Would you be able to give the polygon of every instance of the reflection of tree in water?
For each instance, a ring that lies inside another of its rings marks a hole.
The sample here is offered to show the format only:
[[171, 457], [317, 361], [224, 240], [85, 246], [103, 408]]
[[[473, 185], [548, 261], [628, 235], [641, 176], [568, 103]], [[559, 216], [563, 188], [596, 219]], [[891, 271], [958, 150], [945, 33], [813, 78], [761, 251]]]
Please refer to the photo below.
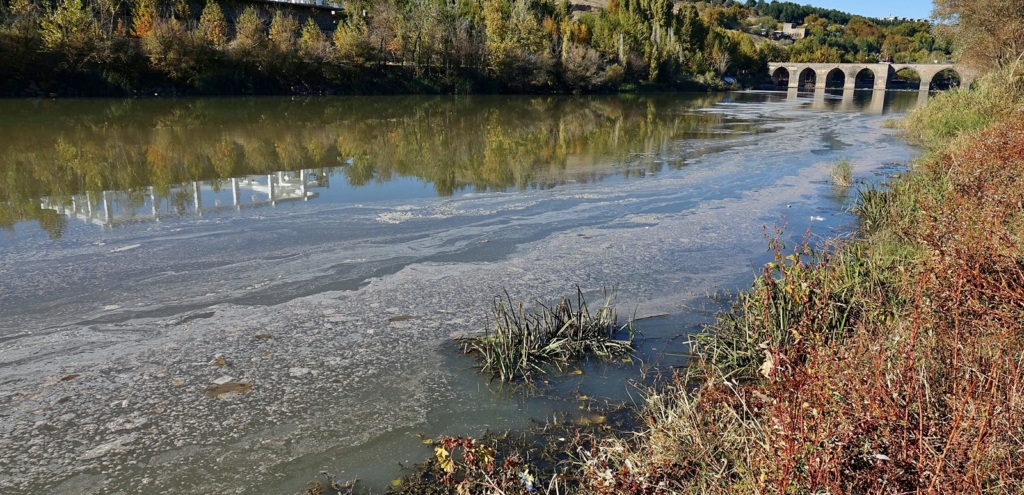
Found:
[[36, 218], [41, 228], [46, 231], [51, 239], [57, 239], [61, 237], [67, 224], [67, 218], [63, 215], [53, 210], [47, 209], [40, 209]]
[[494, 100], [478, 99], [470, 109], [428, 107], [404, 114], [349, 121], [352, 125], [342, 127], [337, 141], [339, 153], [353, 158], [353, 165], [346, 170], [346, 176], [353, 185], [387, 181], [396, 176], [414, 176], [431, 183], [439, 194], [446, 195], [467, 187], [480, 190], [554, 186], [567, 180], [592, 180], [608, 174], [631, 173], [633, 169], [619, 166], [629, 156], [641, 156], [631, 166], [657, 170], [664, 164], [657, 157], [668, 143], [682, 138], [717, 137], [713, 132], [722, 122], [720, 115], [704, 112], [684, 112], [690, 108], [707, 106], [722, 96], [712, 95], [705, 98], [603, 98], [595, 99], [529, 98]]
[[56, 102], [37, 109], [22, 101], [0, 103], [0, 189], [0, 225], [9, 228], [19, 220], [34, 218], [58, 236], [63, 226], [38, 207], [40, 198], [49, 197], [52, 204], [85, 191], [125, 191], [140, 205], [144, 200], [142, 191], [150, 187], [163, 197], [172, 193], [175, 207], [184, 209], [192, 187], [174, 187], [187, 182], [210, 181], [217, 190], [228, 178], [312, 168], [323, 169], [323, 175], [340, 174], [353, 186], [385, 182], [398, 177], [414, 177], [431, 184], [441, 196], [465, 189], [496, 190], [552, 187], [566, 181], [590, 181], [617, 174], [639, 175], [682, 164], [682, 158], [665, 155], [669, 145], [682, 139], [715, 138], [722, 127], [740, 131], [756, 131], [751, 123], [727, 121], [718, 113], [693, 111], [723, 99], [722, 94], [690, 96], [610, 97], [595, 98], [519, 97], [427, 98], [422, 97], [313, 99], [302, 101], [279, 99], [225, 99], [102, 103], [94, 101]]

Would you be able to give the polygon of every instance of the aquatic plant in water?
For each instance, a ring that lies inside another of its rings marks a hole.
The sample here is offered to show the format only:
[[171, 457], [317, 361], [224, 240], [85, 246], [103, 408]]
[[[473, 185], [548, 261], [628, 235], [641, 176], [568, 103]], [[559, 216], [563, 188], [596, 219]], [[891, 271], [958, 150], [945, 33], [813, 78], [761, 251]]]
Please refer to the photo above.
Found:
[[[456, 338], [464, 354], [477, 355], [481, 364], [481, 372], [491, 374], [502, 382], [521, 380], [528, 381], [535, 372], [544, 373], [548, 366], [563, 370], [571, 363], [592, 355], [606, 361], [628, 356], [633, 351], [632, 340], [633, 334], [631, 321], [621, 327], [617, 326], [617, 316], [612, 304], [612, 292], [606, 292], [603, 306], [592, 315], [578, 285], [575, 306], [570, 298], [563, 298], [551, 308], [539, 302], [530, 310], [522, 302], [514, 303], [506, 290], [503, 296], [495, 296], [492, 312], [493, 322], [489, 324], [484, 335]], [[621, 332], [628, 333], [625, 339], [615, 338]]]
[[852, 163], [844, 157], [833, 164], [830, 174], [833, 184], [840, 187], [849, 187], [852, 183]]

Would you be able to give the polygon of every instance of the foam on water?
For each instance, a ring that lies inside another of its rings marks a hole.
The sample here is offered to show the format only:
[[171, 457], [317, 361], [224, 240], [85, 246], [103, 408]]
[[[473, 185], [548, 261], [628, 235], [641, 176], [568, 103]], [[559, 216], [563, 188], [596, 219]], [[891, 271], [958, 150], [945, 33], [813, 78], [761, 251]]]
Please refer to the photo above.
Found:
[[[469, 369], [452, 366], [449, 337], [481, 329], [493, 297], [506, 288], [513, 299], [548, 300], [570, 294], [577, 283], [595, 300], [601, 288], [614, 286], [622, 313], [637, 307], [637, 316], [688, 313], [708, 291], [743, 288], [765, 257], [764, 229], [784, 224], [788, 242], [802, 239], [806, 230], [823, 237], [849, 224], [841, 204], [830, 198], [826, 179], [838, 151], [814, 152], [837, 140], [858, 178], [889, 162], [906, 162], [915, 152], [880, 128], [880, 118], [852, 113], [813, 112], [780, 101], [723, 103], [706, 110], [774, 129], [771, 134], [733, 133], [726, 142], [666, 142], [657, 155], [673, 159], [685, 155], [687, 165], [638, 178], [563, 183], [551, 188], [364, 201], [357, 204], [318, 203], [112, 229], [72, 231], [57, 249], [41, 250], [29, 243], [9, 245], [0, 261], [0, 292], [8, 303], [0, 316], [0, 483], [3, 493], [137, 493], [296, 493], [322, 469], [382, 484], [397, 475], [396, 462], [416, 462], [428, 454], [413, 434], [473, 434], [525, 424], [527, 417], [548, 414], [540, 403], [495, 396]], [[204, 392], [218, 381], [252, 383], [251, 391], [211, 397]]]

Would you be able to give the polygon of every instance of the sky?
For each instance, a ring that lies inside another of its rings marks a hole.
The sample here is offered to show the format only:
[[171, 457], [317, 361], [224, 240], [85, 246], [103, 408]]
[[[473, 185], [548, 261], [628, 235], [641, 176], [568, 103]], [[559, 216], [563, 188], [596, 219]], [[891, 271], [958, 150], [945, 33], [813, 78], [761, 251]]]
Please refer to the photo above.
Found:
[[932, 0], [789, 0], [798, 4], [805, 5], [809, 4], [818, 7], [837, 10], [867, 17], [885, 17], [892, 16], [912, 18], [929, 18], [933, 7]]

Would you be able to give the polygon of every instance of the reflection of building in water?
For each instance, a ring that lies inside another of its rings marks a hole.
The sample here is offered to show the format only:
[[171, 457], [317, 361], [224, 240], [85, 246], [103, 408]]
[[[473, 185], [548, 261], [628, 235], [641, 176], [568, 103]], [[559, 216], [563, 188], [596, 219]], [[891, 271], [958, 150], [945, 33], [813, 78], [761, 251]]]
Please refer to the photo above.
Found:
[[278, 172], [267, 175], [253, 175], [237, 178], [189, 182], [170, 187], [167, 193], [159, 196], [153, 187], [135, 191], [115, 191], [87, 192], [73, 195], [69, 198], [42, 197], [41, 206], [88, 223], [106, 226], [111, 226], [160, 220], [161, 218], [203, 214], [226, 210], [266, 206], [288, 201], [306, 201], [320, 195], [311, 188], [329, 188], [328, 175], [318, 170], [301, 170], [293, 172]]

